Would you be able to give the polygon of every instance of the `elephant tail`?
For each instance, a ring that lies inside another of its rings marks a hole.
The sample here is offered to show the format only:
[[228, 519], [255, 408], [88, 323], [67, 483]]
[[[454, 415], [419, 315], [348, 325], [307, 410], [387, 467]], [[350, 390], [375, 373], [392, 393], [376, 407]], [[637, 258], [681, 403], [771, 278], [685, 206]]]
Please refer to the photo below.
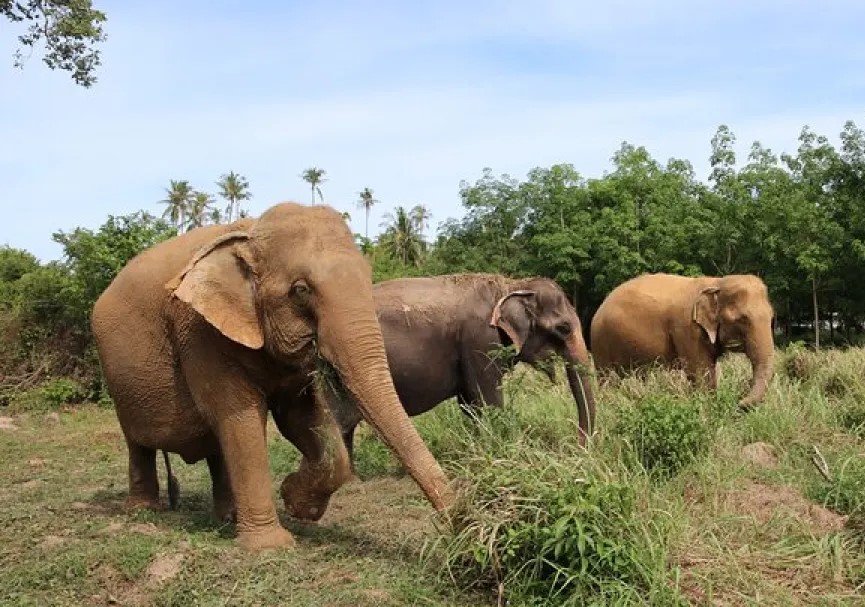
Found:
[[168, 452], [163, 450], [164, 461], [166, 470], [167, 480], [167, 487], [169, 507], [172, 511], [176, 509], [179, 497], [180, 489], [179, 483], [172, 471]]

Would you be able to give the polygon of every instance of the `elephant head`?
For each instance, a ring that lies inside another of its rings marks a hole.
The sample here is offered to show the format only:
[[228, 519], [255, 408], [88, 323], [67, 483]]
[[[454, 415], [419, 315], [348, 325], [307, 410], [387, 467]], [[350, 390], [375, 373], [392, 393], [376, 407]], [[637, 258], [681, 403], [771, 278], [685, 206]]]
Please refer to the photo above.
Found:
[[752, 275], [730, 275], [719, 279], [712, 285], [702, 287], [697, 295], [692, 307], [692, 318], [704, 331], [710, 343], [716, 346], [719, 353], [725, 350], [745, 352], [751, 362], [753, 373], [750, 391], [740, 402], [740, 407], [747, 408], [762, 400], [772, 376], [774, 352], [773, 327], [774, 313], [769, 299], [767, 287], [759, 277]]
[[286, 202], [268, 209], [259, 219], [238, 221], [235, 230], [224, 234], [202, 248], [169, 288], [227, 338], [249, 349], [261, 351], [273, 368], [312, 370], [315, 355], [324, 358], [337, 373], [341, 386], [354, 398], [364, 418], [394, 452], [437, 510], [445, 509], [451, 497], [445, 475], [417, 433], [399, 401], [390, 376], [381, 332], [374, 308], [370, 265], [355, 245], [351, 233], [339, 213], [327, 207], [308, 207]]
[[587, 436], [591, 436], [595, 413], [595, 402], [590, 380], [590, 361], [583, 337], [579, 317], [559, 286], [552, 280], [540, 278], [521, 282], [518, 287], [505, 294], [495, 305], [490, 323], [504, 331], [517, 349], [517, 360], [536, 366], [555, 352], [565, 358], [567, 378], [578, 409], [580, 433], [579, 442], [583, 445]]

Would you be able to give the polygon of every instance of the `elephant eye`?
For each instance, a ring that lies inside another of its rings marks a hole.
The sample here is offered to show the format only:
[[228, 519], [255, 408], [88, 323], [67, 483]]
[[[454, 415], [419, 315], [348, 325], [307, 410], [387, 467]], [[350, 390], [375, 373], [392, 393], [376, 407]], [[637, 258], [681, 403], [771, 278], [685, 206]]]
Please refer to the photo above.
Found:
[[290, 295], [298, 297], [303, 297], [308, 296], [311, 290], [307, 282], [303, 279], [299, 279], [293, 283], [290, 290]]

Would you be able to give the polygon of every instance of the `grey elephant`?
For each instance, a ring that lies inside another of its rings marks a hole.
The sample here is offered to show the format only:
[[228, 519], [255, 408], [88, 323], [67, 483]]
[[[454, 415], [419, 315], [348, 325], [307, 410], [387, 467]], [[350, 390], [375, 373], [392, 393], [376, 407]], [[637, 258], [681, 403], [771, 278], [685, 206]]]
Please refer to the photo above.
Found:
[[[465, 412], [473, 411], [481, 404], [501, 406], [503, 402], [501, 383], [504, 374], [516, 361], [538, 366], [556, 352], [567, 362], [566, 375], [578, 409], [579, 424], [578, 441], [582, 445], [591, 433], [595, 412], [595, 401], [590, 379], [590, 362], [577, 314], [558, 285], [548, 278], [513, 279], [493, 274], [457, 274], [439, 276], [390, 280], [373, 285], [373, 296], [382, 332], [390, 370], [400, 400], [410, 416], [420, 415], [453, 396]], [[355, 426], [362, 420], [359, 411], [348, 403], [339, 406], [335, 412], [351, 455]], [[502, 346], [515, 346], [516, 358], [507, 362], [497, 353]]]
[[687, 277], [660, 273], [639, 276], [619, 285], [605, 298], [592, 320], [590, 331], [593, 358], [598, 369], [632, 369], [657, 362], [683, 367], [690, 379], [714, 389], [716, 385], [716, 362], [724, 351], [744, 352], [752, 363], [753, 375], [750, 391], [739, 403], [745, 410], [762, 400], [772, 377], [774, 352], [773, 329], [774, 314], [766, 285], [756, 275], [729, 275], [722, 277]]
[[217, 517], [235, 517], [239, 544], [248, 549], [263, 549], [293, 544], [292, 535], [279, 524], [271, 489], [265, 431], [268, 408], [281, 410], [280, 429], [304, 454], [299, 469], [283, 482], [282, 495], [290, 515], [314, 521], [322, 516], [332, 493], [351, 476], [350, 460], [327, 401], [328, 390], [318, 389], [310, 377], [324, 368], [394, 452], [437, 510], [445, 509], [453, 497], [447, 479], [409, 420], [395, 392], [373, 303], [371, 271], [341, 216], [334, 209], [286, 203], [272, 207], [256, 219], [243, 219], [231, 224], [198, 228], [152, 247], [129, 262], [95, 303], [91, 324], [109, 393], [113, 399], [129, 453], [129, 506], [158, 507], [159, 493], [155, 457], [157, 450], [179, 454], [188, 464], [206, 458], [210, 470]]

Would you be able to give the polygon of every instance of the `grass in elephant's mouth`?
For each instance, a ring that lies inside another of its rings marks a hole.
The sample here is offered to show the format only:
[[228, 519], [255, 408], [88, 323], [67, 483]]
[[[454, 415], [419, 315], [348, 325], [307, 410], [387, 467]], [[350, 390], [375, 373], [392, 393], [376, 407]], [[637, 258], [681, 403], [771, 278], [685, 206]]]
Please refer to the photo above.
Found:
[[[862, 441], [865, 351], [815, 354], [793, 349], [779, 354], [777, 376], [762, 407], [744, 417], [736, 413], [736, 399], [747, 389], [748, 363], [741, 354], [724, 359], [718, 395], [693, 394], [677, 374], [655, 372], [645, 380], [625, 379], [609, 382], [598, 391], [600, 433], [587, 453], [575, 446], [575, 412], [564, 383], [551, 388], [545, 376], [518, 368], [504, 388], [512, 406], [485, 414], [481, 427], [469, 423], [452, 403], [414, 420], [431, 449], [468, 490], [449, 527], [438, 524], [419, 490], [367, 428], [361, 425], [356, 440], [356, 464], [364, 482], [343, 486], [318, 525], [282, 520], [299, 538], [296, 550], [249, 556], [235, 548], [232, 528], [213, 521], [206, 465], [173, 461], [182, 486], [179, 511], [125, 513], [126, 449], [113, 411], [91, 407], [60, 413], [17, 416], [0, 427], [0, 604], [29, 605], [484, 605], [505, 596], [511, 604], [823, 604], [862, 604], [865, 561], [861, 540], [865, 487]], [[297, 465], [297, 451], [270, 426], [269, 436], [274, 496], [284, 475]], [[684, 458], [676, 427], [686, 419], [689, 432], [709, 427], [708, 444], [692, 459]], [[830, 481], [823, 478], [811, 462], [815, 445], [828, 464]], [[675, 461], [673, 473], [659, 476], [648, 467]], [[672, 402], [677, 414], [665, 415], [665, 402]], [[585, 547], [604, 544], [603, 554]]]

